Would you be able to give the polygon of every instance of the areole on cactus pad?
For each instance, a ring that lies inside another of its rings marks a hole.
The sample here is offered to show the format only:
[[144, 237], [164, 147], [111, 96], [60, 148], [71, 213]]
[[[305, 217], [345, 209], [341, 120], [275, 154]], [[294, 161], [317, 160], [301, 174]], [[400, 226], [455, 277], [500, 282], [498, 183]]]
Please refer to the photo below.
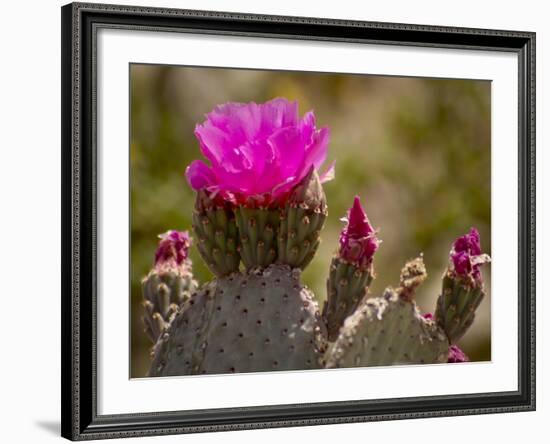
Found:
[[334, 177], [334, 163], [324, 172], [318, 171], [327, 158], [329, 130], [325, 127], [318, 129], [312, 110], [300, 118], [297, 103], [278, 98], [262, 104], [229, 103], [217, 106], [194, 131], [208, 164], [201, 160], [194, 160], [186, 171], [187, 180], [197, 194], [193, 217], [197, 249], [216, 278], [199, 286], [193, 278], [188, 252], [192, 242], [187, 233], [172, 231], [162, 235], [154, 267], [143, 282], [146, 332], [153, 342], [150, 376], [272, 371], [421, 363], [463, 362], [469, 360], [456, 344], [472, 324], [478, 307], [485, 293], [480, 267], [490, 259], [481, 252], [479, 233], [474, 229], [453, 244], [434, 314], [422, 314], [414, 298], [417, 289], [428, 276], [421, 256], [407, 263], [402, 270], [399, 285], [395, 288], [388, 287], [381, 296], [369, 295], [369, 287], [375, 277], [374, 259], [381, 242], [357, 195], [346, 216], [339, 243], [328, 270], [327, 293], [322, 310], [318, 307], [318, 298], [301, 281], [301, 275], [316, 253], [329, 208], [322, 184]]

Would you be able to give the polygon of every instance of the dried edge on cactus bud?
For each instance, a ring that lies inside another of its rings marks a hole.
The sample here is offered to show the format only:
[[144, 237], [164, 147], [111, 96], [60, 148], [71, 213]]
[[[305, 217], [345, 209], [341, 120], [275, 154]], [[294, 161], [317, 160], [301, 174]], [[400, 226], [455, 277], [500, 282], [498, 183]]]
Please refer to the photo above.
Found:
[[422, 254], [420, 256], [407, 262], [401, 271], [400, 278], [400, 286], [397, 291], [400, 297], [405, 300], [409, 301], [413, 300], [416, 289], [424, 282], [428, 275], [423, 259]]

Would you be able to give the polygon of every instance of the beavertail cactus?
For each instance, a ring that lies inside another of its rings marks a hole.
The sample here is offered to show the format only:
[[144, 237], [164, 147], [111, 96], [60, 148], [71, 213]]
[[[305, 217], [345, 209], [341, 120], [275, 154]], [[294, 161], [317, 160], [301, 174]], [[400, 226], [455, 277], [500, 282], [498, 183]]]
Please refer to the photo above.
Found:
[[490, 259], [481, 253], [478, 232], [474, 230], [454, 243], [434, 316], [421, 313], [414, 300], [415, 290], [428, 276], [421, 256], [409, 262], [402, 269], [399, 287], [387, 288], [381, 296], [369, 295], [368, 290], [374, 278], [374, 256], [381, 243], [357, 196], [346, 217], [338, 248], [328, 269], [327, 297], [321, 314], [314, 295], [301, 281], [301, 275], [316, 253], [329, 208], [322, 184], [334, 178], [334, 162], [322, 174], [319, 170], [326, 159], [329, 137], [328, 127], [317, 129], [313, 111], [299, 117], [297, 103], [280, 98], [261, 104], [230, 103], [216, 107], [195, 130], [203, 154], [210, 164], [195, 159], [186, 170], [187, 181], [197, 193], [193, 221], [197, 249], [216, 278], [198, 287], [191, 274], [191, 264], [187, 256], [190, 240], [187, 233], [169, 232], [161, 237], [155, 265], [143, 282], [146, 332], [154, 342], [149, 376], [229, 373], [421, 363], [463, 362], [468, 359], [455, 344], [472, 324], [474, 313], [484, 294], [479, 266]]

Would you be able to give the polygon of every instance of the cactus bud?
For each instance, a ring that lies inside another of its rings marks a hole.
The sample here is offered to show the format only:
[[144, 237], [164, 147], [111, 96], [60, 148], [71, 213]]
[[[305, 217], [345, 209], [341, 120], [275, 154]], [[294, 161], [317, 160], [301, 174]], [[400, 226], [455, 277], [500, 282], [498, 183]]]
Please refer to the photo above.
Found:
[[448, 363], [455, 363], [468, 362], [469, 360], [468, 356], [457, 346], [452, 344], [449, 348], [448, 355]]
[[305, 177], [296, 187], [291, 194], [285, 206], [281, 217], [280, 230], [278, 236], [278, 262], [296, 268], [304, 269], [312, 259], [320, 243], [320, 233], [327, 216], [326, 197], [317, 172], [312, 167]]
[[278, 208], [256, 207], [254, 202], [249, 202], [249, 206], [245, 205], [237, 207], [235, 211], [238, 230], [240, 239], [239, 252], [246, 269], [249, 270], [256, 267], [265, 268], [276, 261], [277, 257], [277, 236], [280, 220], [280, 211]]
[[142, 282], [142, 287], [144, 299], [143, 305], [145, 310], [143, 321], [145, 325], [145, 330], [150, 339], [154, 343], [166, 328], [177, 312], [180, 305], [188, 299], [197, 286], [197, 282], [193, 279], [191, 261], [188, 257], [188, 251], [191, 244], [191, 239], [187, 231], [181, 232], [171, 230], [159, 235], [160, 241], [155, 256], [154, 266]]
[[437, 301], [435, 317], [438, 324], [446, 333], [451, 344], [455, 344], [466, 332], [473, 322], [475, 317], [475, 313], [485, 294], [480, 266], [491, 261], [487, 254], [481, 253], [479, 232], [473, 227], [469, 233], [458, 238], [453, 244], [449, 258], [449, 265], [442, 282], [442, 292]]
[[347, 224], [341, 233], [339, 254], [332, 258], [327, 285], [328, 296], [323, 309], [323, 314], [327, 327], [329, 340], [334, 341], [338, 336], [339, 331], [345, 320], [357, 307], [366, 294], [373, 279], [373, 269], [372, 260], [380, 242], [376, 237], [375, 231], [370, 224], [357, 196], [356, 196], [352, 207], [348, 213], [348, 217], [343, 219]]
[[178, 268], [187, 266], [188, 250], [191, 245], [191, 239], [187, 231], [181, 232], [173, 230], [170, 230], [165, 233], [159, 235], [160, 241], [155, 256], [155, 267], [160, 268]]
[[364, 269], [370, 266], [374, 254], [378, 248], [380, 241], [377, 239], [375, 231], [371, 225], [366, 214], [363, 209], [360, 202], [360, 198], [356, 195], [353, 205], [349, 211], [347, 218], [341, 218], [347, 224], [340, 236], [340, 249], [339, 254], [342, 259], [357, 266], [358, 267]]
[[219, 277], [238, 271], [240, 262], [240, 256], [238, 251], [239, 239], [234, 213], [231, 207], [221, 199], [211, 199], [207, 190], [198, 190], [193, 215], [193, 229], [198, 239], [197, 245], [199, 252], [211, 271]]

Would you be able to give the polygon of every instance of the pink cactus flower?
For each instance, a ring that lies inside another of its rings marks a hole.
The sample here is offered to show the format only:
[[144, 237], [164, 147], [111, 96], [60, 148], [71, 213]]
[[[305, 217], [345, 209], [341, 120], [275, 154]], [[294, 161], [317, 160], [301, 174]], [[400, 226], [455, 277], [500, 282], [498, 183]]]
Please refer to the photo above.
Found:
[[185, 264], [185, 262], [188, 257], [189, 248], [191, 245], [191, 238], [186, 230], [182, 232], [173, 230], [168, 231], [159, 235], [160, 241], [155, 256], [155, 267], [171, 267], [178, 268]]
[[451, 345], [449, 348], [448, 355], [448, 363], [454, 363], [469, 362], [469, 358], [468, 357], [459, 347], [455, 345]]
[[[186, 168], [186, 177], [192, 188], [196, 190], [206, 189], [211, 196], [236, 205], [253, 203], [263, 206], [283, 204], [290, 191], [309, 173], [311, 166], [318, 170], [326, 159], [329, 139], [329, 129], [325, 127], [317, 129], [313, 111], [307, 112], [300, 120], [297, 101], [291, 102], [283, 98], [277, 98], [264, 103], [228, 103], [217, 106], [206, 116], [206, 120], [195, 128], [195, 134], [199, 141], [201, 150], [210, 165], [201, 160], [195, 160]], [[320, 175], [321, 183], [333, 178], [333, 164], [326, 172]]]
[[378, 248], [380, 241], [376, 236], [376, 232], [369, 222], [368, 218], [361, 205], [360, 198], [356, 195], [353, 205], [349, 211], [347, 218], [342, 218], [342, 221], [346, 222], [346, 226], [342, 231], [340, 237], [340, 249], [339, 253], [341, 258], [362, 268], [366, 268], [372, 261], [374, 254]]
[[458, 238], [454, 243], [450, 255], [452, 265], [457, 275], [461, 277], [471, 276], [475, 282], [481, 282], [481, 275], [480, 266], [490, 261], [489, 256], [481, 253], [480, 240], [479, 233], [476, 228], [471, 228], [470, 232], [465, 235]]

